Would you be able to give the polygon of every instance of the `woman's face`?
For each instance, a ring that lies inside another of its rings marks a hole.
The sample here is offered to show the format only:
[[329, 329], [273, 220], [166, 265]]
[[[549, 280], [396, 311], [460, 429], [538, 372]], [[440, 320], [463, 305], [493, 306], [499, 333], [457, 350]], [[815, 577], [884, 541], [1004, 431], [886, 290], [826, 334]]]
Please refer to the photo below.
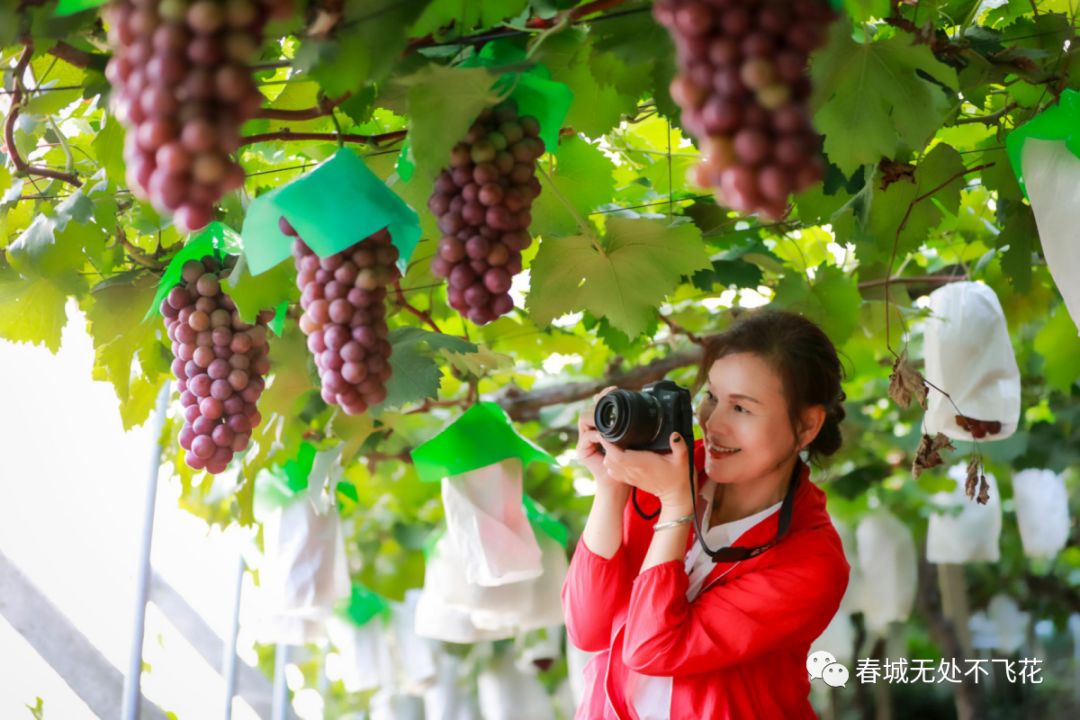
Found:
[[697, 416], [706, 446], [705, 473], [716, 482], [731, 483], [751, 481], [773, 473], [797, 451], [798, 442], [791, 425], [781, 379], [763, 359], [751, 353], [736, 353], [717, 359], [712, 366], [698, 406]]

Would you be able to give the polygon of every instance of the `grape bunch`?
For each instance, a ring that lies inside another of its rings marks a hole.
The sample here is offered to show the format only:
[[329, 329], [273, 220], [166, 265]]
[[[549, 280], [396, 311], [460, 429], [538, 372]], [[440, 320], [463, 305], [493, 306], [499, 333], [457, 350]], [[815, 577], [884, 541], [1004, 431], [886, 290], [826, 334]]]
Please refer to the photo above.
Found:
[[187, 233], [205, 226], [212, 218], [213, 205], [224, 194], [243, 185], [245, 172], [230, 156], [239, 149], [241, 125], [256, 114], [263, 100], [247, 65], [258, 53], [267, 17], [278, 16], [291, 10], [291, 0], [114, 0], [106, 9], [112, 55], [105, 72], [114, 89], [111, 101], [114, 112], [127, 129], [124, 150], [129, 188], [141, 199], [148, 200], [161, 212], [175, 213], [176, 226]]
[[436, 276], [448, 279], [448, 296], [450, 305], [478, 325], [487, 323], [510, 311], [514, 307], [509, 291], [513, 276], [522, 270], [521, 254], [530, 244], [531, 205], [542, 189], [535, 174], [536, 162], [545, 151], [538, 122], [533, 116], [519, 115], [515, 101], [509, 100], [481, 112], [463, 140], [453, 147], [449, 165], [438, 177], [427, 206], [438, 219], [442, 236], [431, 267]]
[[386, 286], [401, 277], [396, 264], [399, 254], [386, 229], [381, 230], [339, 253], [321, 259], [305, 244], [285, 218], [279, 220], [282, 232], [294, 239], [293, 251], [303, 312], [299, 325], [307, 337], [308, 347], [314, 357], [322, 385], [321, 396], [326, 403], [339, 405], [348, 415], [358, 415], [387, 397], [386, 383], [391, 375], [390, 359], [392, 348], [385, 316]]
[[807, 188], [822, 180], [821, 138], [811, 124], [807, 106], [812, 86], [806, 71], [808, 56], [824, 42], [828, 25], [836, 17], [826, 0], [659, 0], [652, 6], [655, 19], [670, 31], [676, 47], [680, 72], [671, 84], [671, 96], [681, 108], [683, 126], [699, 140], [703, 159], [695, 170], [697, 184], [714, 189], [719, 202], [742, 213], [757, 212], [776, 221], [786, 215], [789, 195]]
[[234, 454], [246, 448], [253, 430], [262, 420], [256, 404], [264, 388], [269, 366], [266, 324], [273, 315], [268, 310], [260, 313], [254, 325], [243, 322], [232, 299], [222, 290], [220, 278], [228, 272], [233, 258], [227, 259], [224, 265], [211, 255], [199, 261], [189, 261], [182, 267], [182, 282], [171, 290], [159, 307], [165, 319], [174, 357], [172, 369], [177, 379], [185, 423], [179, 434], [179, 443], [186, 451], [186, 462], [192, 468], [216, 474], [224, 471]]

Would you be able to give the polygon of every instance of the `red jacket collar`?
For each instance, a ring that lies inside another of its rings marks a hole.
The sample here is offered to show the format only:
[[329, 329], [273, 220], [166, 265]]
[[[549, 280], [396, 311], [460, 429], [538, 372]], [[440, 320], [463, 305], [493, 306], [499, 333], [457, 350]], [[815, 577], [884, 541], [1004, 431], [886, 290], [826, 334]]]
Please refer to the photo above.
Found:
[[[809, 467], [800, 461], [802, 467], [799, 485], [796, 492], [791, 523], [787, 534], [781, 543], [797, 531], [808, 529], [831, 523], [826, 507], [826, 497], [824, 492], [810, 480]], [[779, 513], [774, 513], [760, 522], [741, 536], [733, 545], [738, 547], [761, 545], [772, 539], [776, 532], [779, 520]], [[699, 487], [707, 477], [704, 470], [705, 452], [704, 440], [696, 440], [694, 446], [694, 461]], [[692, 529], [689, 537], [692, 542], [697, 542]]]

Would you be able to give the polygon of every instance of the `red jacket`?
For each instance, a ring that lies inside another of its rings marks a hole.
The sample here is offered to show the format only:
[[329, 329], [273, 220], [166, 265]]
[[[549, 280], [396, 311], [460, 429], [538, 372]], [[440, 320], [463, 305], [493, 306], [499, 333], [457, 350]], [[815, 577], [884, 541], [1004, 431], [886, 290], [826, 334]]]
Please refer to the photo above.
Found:
[[[653, 534], [653, 520], [643, 520], [628, 501], [623, 520], [623, 543], [611, 559], [602, 559], [579, 540], [561, 593], [569, 639], [580, 649], [598, 653], [585, 668], [585, 694], [574, 720], [637, 720], [624, 691], [628, 668], [646, 675], [672, 676], [671, 720], [803, 720], [817, 717], [809, 702], [810, 681], [806, 663], [810, 645], [824, 630], [838, 609], [848, 583], [850, 569], [838, 535], [826, 511], [825, 493], [809, 480], [809, 469], [804, 465], [788, 532], [776, 546], [753, 558], [735, 563], [717, 562], [696, 600], [687, 602], [688, 579], [682, 557], [639, 572]], [[778, 511], [745, 532], [734, 545], [751, 546], [767, 543], [776, 534]], [[648, 515], [660, 506], [655, 496], [638, 491], [639, 505]], [[700, 440], [695, 443], [694, 458], [699, 477], [703, 477], [704, 447]], [[696, 540], [692, 526], [687, 548]]]

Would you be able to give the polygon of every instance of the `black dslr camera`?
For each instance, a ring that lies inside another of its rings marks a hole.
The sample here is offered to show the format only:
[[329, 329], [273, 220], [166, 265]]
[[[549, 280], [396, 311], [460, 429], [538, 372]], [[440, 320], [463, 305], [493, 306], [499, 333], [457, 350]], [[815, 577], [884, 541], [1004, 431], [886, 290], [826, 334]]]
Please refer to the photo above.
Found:
[[693, 446], [693, 412], [690, 392], [671, 380], [661, 380], [645, 386], [642, 391], [617, 389], [598, 399], [594, 413], [594, 425], [605, 439], [624, 450], [644, 450], [662, 452], [670, 452], [669, 438], [672, 432], [679, 432], [687, 444]]

